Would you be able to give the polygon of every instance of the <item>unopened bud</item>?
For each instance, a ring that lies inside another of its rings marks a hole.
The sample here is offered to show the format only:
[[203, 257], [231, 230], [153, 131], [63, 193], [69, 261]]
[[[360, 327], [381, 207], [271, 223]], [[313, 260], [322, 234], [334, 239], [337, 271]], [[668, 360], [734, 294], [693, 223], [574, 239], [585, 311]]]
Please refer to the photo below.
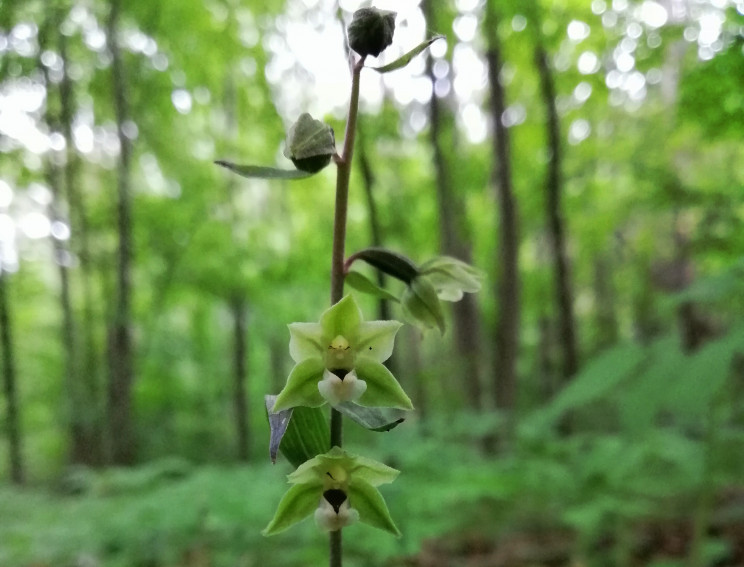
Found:
[[395, 27], [396, 12], [380, 10], [376, 8], [363, 8], [356, 11], [348, 28], [349, 45], [354, 51], [363, 56], [371, 55], [376, 57], [387, 47], [392, 44]]
[[303, 113], [288, 131], [284, 155], [290, 159], [299, 170], [311, 173], [316, 173], [328, 165], [336, 151], [334, 134], [332, 128], [321, 121], [313, 119], [309, 113]]

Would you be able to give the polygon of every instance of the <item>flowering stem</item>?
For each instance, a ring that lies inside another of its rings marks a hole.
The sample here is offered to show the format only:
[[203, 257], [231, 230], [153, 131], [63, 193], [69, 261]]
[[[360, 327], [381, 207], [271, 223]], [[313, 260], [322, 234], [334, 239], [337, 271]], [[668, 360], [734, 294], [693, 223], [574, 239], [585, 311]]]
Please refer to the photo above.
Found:
[[[331, 305], [335, 304], [343, 298], [344, 280], [345, 276], [344, 265], [345, 244], [349, 185], [358, 110], [360, 76], [365, 57], [361, 57], [354, 65], [352, 73], [352, 86], [343, 148], [340, 156], [335, 157], [335, 162], [337, 166], [337, 177], [331, 275]], [[337, 530], [330, 533], [330, 567], [342, 567], [342, 541], [341, 530]], [[341, 413], [332, 408], [330, 430], [331, 448], [335, 446], [341, 447], [343, 439], [343, 426]]]

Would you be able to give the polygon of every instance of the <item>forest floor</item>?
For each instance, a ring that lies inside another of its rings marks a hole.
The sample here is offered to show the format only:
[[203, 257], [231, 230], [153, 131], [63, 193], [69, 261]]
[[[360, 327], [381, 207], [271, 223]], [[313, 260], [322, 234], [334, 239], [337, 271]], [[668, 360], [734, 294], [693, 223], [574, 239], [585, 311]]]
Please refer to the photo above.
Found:
[[481, 533], [456, 533], [424, 541], [418, 554], [390, 562], [388, 567], [572, 567], [597, 564], [612, 565], [670, 567], [686, 565], [708, 565], [718, 567], [744, 567], [744, 488], [737, 488], [720, 495], [711, 516], [711, 526], [699, 551], [700, 561], [692, 561], [695, 522], [689, 518], [658, 520], [651, 519], [632, 525], [623, 541], [609, 534], [587, 545], [585, 554], [578, 554], [577, 534], [565, 529], [544, 529], [505, 533], [498, 537], [489, 537]]

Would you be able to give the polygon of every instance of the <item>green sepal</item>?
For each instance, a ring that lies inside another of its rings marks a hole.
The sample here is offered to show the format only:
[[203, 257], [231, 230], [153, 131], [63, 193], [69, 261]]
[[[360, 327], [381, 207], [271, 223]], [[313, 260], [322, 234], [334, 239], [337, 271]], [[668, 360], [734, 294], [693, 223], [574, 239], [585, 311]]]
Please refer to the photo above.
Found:
[[359, 401], [361, 406], [395, 408], [409, 410], [413, 409], [412, 402], [393, 375], [384, 365], [376, 361], [359, 356], [356, 362], [355, 369], [358, 378], [366, 382], [367, 388]]
[[355, 340], [360, 325], [362, 321], [362, 314], [358, 306], [351, 295], [347, 295], [322, 314], [320, 321], [320, 325], [324, 336], [331, 340], [338, 335], [344, 336], [349, 341]]
[[439, 39], [445, 39], [445, 36], [441, 35], [437, 35], [421, 43], [399, 58], [388, 64], [380, 67], [369, 67], [379, 73], [385, 73], [400, 69], [408, 65], [413, 58], [425, 50], [433, 43]]
[[272, 463], [276, 462], [278, 449], [294, 467], [298, 467], [308, 460], [325, 451], [330, 444], [330, 435], [327, 420], [323, 411], [317, 408], [298, 407], [278, 412], [271, 412], [276, 399], [276, 395], [266, 395], [265, 400], [270, 427], [270, 441], [269, 450]]
[[397, 537], [401, 536], [400, 532], [393, 521], [386, 504], [381, 494], [374, 486], [355, 475], [349, 487], [349, 493], [350, 505], [359, 512], [359, 520], [364, 523], [392, 534]]
[[352, 21], [347, 30], [349, 45], [353, 50], [364, 57], [371, 55], [376, 57], [392, 43], [395, 29], [395, 12], [386, 11], [371, 7], [369, 8], [362, 8], [354, 12]]
[[431, 282], [425, 276], [421, 276], [414, 279], [404, 292], [401, 302], [405, 312], [411, 319], [426, 328], [438, 327], [441, 333], [444, 334], [445, 328], [445, 323], [440, 301], [436, 291]]
[[272, 411], [276, 412], [296, 406], [319, 407], [326, 403], [318, 389], [318, 382], [322, 380], [325, 367], [324, 362], [321, 358], [309, 358], [297, 364], [291, 371], [286, 384], [277, 397]]
[[347, 260], [347, 265], [358, 259], [371, 265], [381, 271], [408, 284], [419, 275], [419, 271], [415, 263], [408, 258], [402, 255], [380, 247], [371, 247], [355, 253]]
[[283, 531], [311, 515], [318, 506], [322, 487], [322, 479], [316, 481], [292, 485], [282, 498], [277, 508], [275, 515], [267, 526], [261, 533], [265, 536], [274, 535]]
[[345, 282], [352, 288], [360, 292], [380, 298], [398, 302], [398, 298], [391, 293], [376, 284], [359, 272], [351, 271], [345, 275]]
[[347, 417], [368, 430], [379, 432], [386, 432], [391, 430], [403, 422], [405, 418], [401, 417], [396, 410], [391, 410], [387, 408], [365, 407], [352, 402], [344, 402], [335, 406], [335, 409], [339, 411]]
[[292, 170], [287, 170], [269, 167], [248, 165], [240, 165], [221, 160], [213, 162], [241, 176], [248, 178], [277, 179], [293, 180], [298, 179], [303, 179], [309, 177], [316, 172], [302, 171], [298, 169]]

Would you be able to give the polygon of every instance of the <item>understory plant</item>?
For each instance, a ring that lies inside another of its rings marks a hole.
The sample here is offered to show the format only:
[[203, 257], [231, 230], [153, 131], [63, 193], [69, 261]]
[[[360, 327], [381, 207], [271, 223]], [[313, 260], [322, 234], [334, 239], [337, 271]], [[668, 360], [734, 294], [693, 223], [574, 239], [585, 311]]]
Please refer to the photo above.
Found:
[[[401, 411], [413, 411], [413, 403], [384, 363], [393, 353], [395, 335], [403, 324], [396, 321], [366, 321], [353, 295], [344, 295], [345, 282], [359, 292], [398, 302], [407, 320], [422, 327], [444, 329], [445, 322], [440, 301], [458, 301], [464, 293], [480, 289], [481, 272], [454, 258], [438, 257], [419, 265], [401, 254], [382, 248], [367, 248], [346, 256], [345, 244], [347, 211], [362, 70], [367, 68], [382, 74], [400, 69], [442, 36], [431, 37], [388, 65], [380, 67], [365, 67], [366, 57], [377, 56], [393, 42], [396, 13], [366, 7], [355, 12], [347, 30], [351, 73], [351, 89], [344, 141], [339, 154], [332, 128], [304, 112], [288, 130], [284, 154], [295, 166], [283, 169], [219, 161], [215, 163], [246, 177], [300, 179], [313, 175], [333, 163], [337, 171], [330, 288], [331, 307], [320, 315], [319, 321], [289, 323], [289, 353], [295, 364], [279, 394], [265, 397], [270, 426], [270, 457], [275, 463], [279, 450], [297, 469], [288, 476], [290, 487], [281, 500], [275, 514], [262, 533], [269, 537], [312, 515], [320, 528], [330, 534], [330, 567], [343, 565], [341, 529], [358, 521], [400, 536], [378, 486], [394, 481], [399, 472], [385, 464], [342, 450], [343, 419], [348, 417], [371, 431], [388, 431], [402, 422]], [[403, 295], [398, 298], [351, 267], [360, 261], [405, 283]], [[326, 418], [325, 406], [330, 406], [330, 427]]]

